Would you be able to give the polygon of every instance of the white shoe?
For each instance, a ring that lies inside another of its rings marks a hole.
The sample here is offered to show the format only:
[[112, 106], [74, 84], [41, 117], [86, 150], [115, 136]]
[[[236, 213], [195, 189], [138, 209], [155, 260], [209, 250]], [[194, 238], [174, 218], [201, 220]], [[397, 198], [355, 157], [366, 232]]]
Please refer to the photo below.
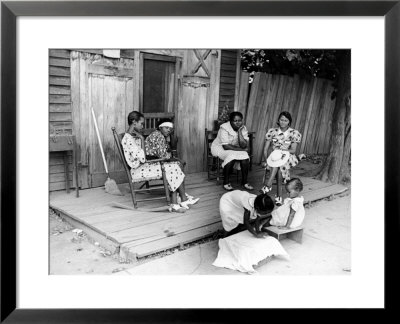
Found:
[[169, 208], [170, 213], [171, 212], [175, 212], [182, 213], [187, 212], [185, 211], [187, 210], [178, 204], [171, 204]]
[[232, 191], [234, 189], [231, 185], [230, 183], [228, 184], [223, 185], [223, 188], [228, 191]]
[[305, 154], [299, 154], [298, 156], [298, 160], [300, 160], [301, 161], [306, 159], [307, 158]]
[[[194, 197], [186, 193], [185, 194], [187, 199], [194, 199]], [[180, 196], [178, 195], [177, 199], [177, 203], [180, 204], [182, 201]]]
[[270, 192], [272, 189], [272, 185], [271, 187], [265, 186], [263, 186], [260, 191], [265, 194], [266, 193]]
[[253, 186], [252, 186], [247, 183], [243, 185], [243, 188], [249, 190], [253, 190], [254, 189]]
[[281, 206], [282, 204], [282, 197], [277, 197], [279, 196], [275, 197], [275, 205], [277, 206]]
[[197, 199], [189, 199], [185, 201], [180, 203], [180, 206], [184, 208], [189, 209], [189, 206], [187, 205], [192, 205], [197, 203], [198, 202], [200, 198], [195, 198]]

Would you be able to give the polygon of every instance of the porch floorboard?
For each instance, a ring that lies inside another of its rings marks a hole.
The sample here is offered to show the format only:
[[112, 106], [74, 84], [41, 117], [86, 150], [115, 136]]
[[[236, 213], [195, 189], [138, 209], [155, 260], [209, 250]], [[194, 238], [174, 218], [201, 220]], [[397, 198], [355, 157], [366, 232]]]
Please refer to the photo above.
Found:
[[[121, 257], [132, 260], [195, 241], [211, 235], [222, 228], [219, 212], [219, 199], [226, 191], [214, 181], [208, 181], [206, 172], [187, 175], [185, 180], [187, 193], [200, 198], [199, 202], [193, 206], [185, 213], [171, 213], [167, 211], [151, 212], [144, 210], [167, 205], [165, 200], [160, 200], [145, 202], [139, 202], [137, 210], [130, 210], [113, 207], [111, 203], [116, 202], [133, 207], [128, 185], [124, 184], [119, 186], [124, 196], [115, 196], [105, 193], [104, 187], [80, 190], [80, 197], [76, 198], [73, 190], [69, 195], [64, 191], [50, 192], [50, 207], [60, 212], [62, 216], [85, 231], [96, 234], [96, 239], [101, 245], [117, 247], [114, 251], [119, 250]], [[305, 204], [343, 192], [347, 190], [345, 186], [326, 183], [310, 178], [300, 177], [304, 186], [302, 194], [305, 200]], [[255, 187], [254, 194], [260, 188], [264, 170], [256, 165], [249, 175], [249, 182]], [[232, 175], [231, 182], [234, 187], [240, 189], [240, 185], [236, 183], [236, 175]]]

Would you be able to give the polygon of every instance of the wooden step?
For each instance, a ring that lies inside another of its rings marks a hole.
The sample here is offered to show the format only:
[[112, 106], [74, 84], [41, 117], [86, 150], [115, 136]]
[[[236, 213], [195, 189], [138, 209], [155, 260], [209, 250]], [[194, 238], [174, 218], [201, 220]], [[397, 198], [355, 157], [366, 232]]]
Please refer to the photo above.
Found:
[[216, 222], [216, 223], [188, 231], [175, 235], [152, 241], [139, 245], [132, 244], [130, 243], [122, 244], [120, 248], [120, 256], [125, 259], [132, 261], [134, 261], [139, 258], [175, 247], [181, 247], [185, 244], [204, 238], [211, 235], [221, 229], [223, 228], [221, 222]]

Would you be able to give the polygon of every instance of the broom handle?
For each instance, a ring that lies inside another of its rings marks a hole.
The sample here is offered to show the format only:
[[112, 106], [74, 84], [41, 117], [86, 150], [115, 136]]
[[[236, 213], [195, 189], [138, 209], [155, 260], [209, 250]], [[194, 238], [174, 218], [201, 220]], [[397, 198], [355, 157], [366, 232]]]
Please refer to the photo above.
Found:
[[96, 132], [100, 146], [101, 153], [103, 160], [104, 166], [107, 174], [108, 176], [108, 170], [104, 153], [100, 136], [96, 120], [95, 114], [92, 106], [91, 109], [91, 110], [94, 122]]

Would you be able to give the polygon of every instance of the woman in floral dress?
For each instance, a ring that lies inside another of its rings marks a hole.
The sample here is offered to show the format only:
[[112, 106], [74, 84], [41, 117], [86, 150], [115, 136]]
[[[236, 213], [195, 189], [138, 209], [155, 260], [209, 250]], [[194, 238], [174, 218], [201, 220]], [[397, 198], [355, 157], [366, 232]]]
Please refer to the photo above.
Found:
[[[140, 112], [134, 111], [128, 115], [128, 123], [129, 127], [122, 140], [122, 144], [126, 161], [130, 167], [133, 182], [137, 182], [157, 179], [161, 179], [162, 175], [161, 167], [161, 163], [150, 163], [146, 162], [145, 151], [149, 148], [150, 155], [157, 153], [161, 153], [157, 158], [171, 159], [171, 155], [167, 150], [168, 147], [164, 137], [164, 142], [155, 134], [158, 130], [149, 135], [146, 141], [141, 133], [144, 123], [144, 116]], [[172, 202], [171, 207], [172, 211], [182, 212], [182, 209], [189, 209], [188, 206], [197, 202], [199, 198], [195, 199], [191, 196], [185, 194], [184, 181], [185, 176], [178, 161], [173, 161], [163, 162], [169, 189], [171, 192], [171, 198]], [[181, 203], [177, 204], [177, 190], [181, 198]], [[141, 147], [144, 141], [145, 150]]]
[[[281, 205], [282, 185], [282, 177], [285, 184], [290, 178], [290, 174], [289, 169], [297, 165], [299, 161], [296, 155], [295, 155], [298, 143], [301, 141], [301, 136], [300, 132], [290, 127], [292, 120], [292, 118], [289, 112], [284, 111], [279, 114], [277, 123], [278, 127], [269, 129], [265, 136], [266, 142], [264, 149], [264, 160], [267, 161], [268, 155], [268, 151], [272, 142], [272, 150], [279, 150], [288, 151], [290, 154], [289, 160], [282, 166], [278, 167], [272, 167], [269, 178], [262, 190], [263, 192], [267, 192], [271, 191], [273, 181], [276, 175], [278, 175], [277, 186], [278, 187], [277, 194], [276, 203]], [[262, 166], [267, 168], [267, 163], [263, 162]]]

